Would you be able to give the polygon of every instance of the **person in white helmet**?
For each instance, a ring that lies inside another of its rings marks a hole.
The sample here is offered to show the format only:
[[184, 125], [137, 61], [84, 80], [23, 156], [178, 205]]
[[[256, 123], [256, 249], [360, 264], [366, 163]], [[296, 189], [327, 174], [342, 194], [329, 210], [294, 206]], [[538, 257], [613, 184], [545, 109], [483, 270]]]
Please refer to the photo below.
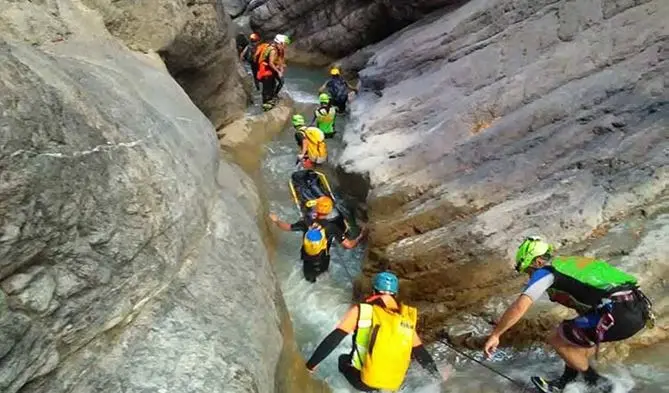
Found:
[[283, 85], [283, 75], [285, 68], [285, 47], [289, 42], [289, 38], [285, 35], [281, 34], [277, 34], [274, 39], [263, 51], [259, 57], [259, 64], [257, 77], [262, 84], [262, 97], [263, 109], [266, 110], [273, 108], [276, 103], [276, 97], [278, 93]]

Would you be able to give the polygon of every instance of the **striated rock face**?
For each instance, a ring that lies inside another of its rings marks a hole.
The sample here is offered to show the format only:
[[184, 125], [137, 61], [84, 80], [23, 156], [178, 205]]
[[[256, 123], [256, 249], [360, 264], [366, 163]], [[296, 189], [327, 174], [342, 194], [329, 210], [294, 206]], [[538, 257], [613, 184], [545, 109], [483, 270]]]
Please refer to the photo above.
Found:
[[[341, 171], [364, 177], [372, 189], [367, 196], [373, 225], [369, 257], [363, 269], [368, 275], [388, 266], [401, 275], [404, 295], [423, 307], [427, 333], [432, 333], [455, 311], [479, 311], [491, 296], [518, 293], [522, 281], [511, 269], [515, 248], [526, 234], [540, 234], [555, 242], [562, 252], [593, 253], [625, 264], [626, 269], [643, 275], [647, 287], [666, 274], [669, 163], [669, 97], [668, 2], [598, 0], [576, 1], [474, 0], [433, 22], [411, 27], [342, 61], [344, 65], [367, 64], [359, 75], [366, 90], [352, 105], [357, 122], [345, 136], [347, 146], [340, 160]], [[641, 214], [641, 224], [632, 241], [621, 248], [619, 238], [604, 236], [612, 226]], [[599, 247], [589, 246], [594, 238], [604, 241]]]
[[220, 160], [215, 129], [169, 74], [158, 58], [130, 51], [106, 31], [99, 14], [75, 1], [47, 2], [41, 5], [0, 1], [0, 180], [0, 392], [120, 392], [233, 392], [318, 391], [305, 383], [306, 373], [277, 376], [277, 369], [288, 369], [298, 361], [293, 344], [282, 337], [290, 325], [256, 220], [261, 206], [255, 186], [239, 167]]
[[251, 94], [242, 82], [245, 73], [239, 64], [234, 42], [234, 35], [226, 4], [216, 0], [200, 0], [196, 1], [178, 0], [141, 1], [83, 0], [84, 4], [102, 13], [106, 27], [115, 36], [121, 39], [132, 49], [147, 52], [153, 51], [158, 52], [165, 62], [170, 72], [189, 95], [194, 102], [214, 124], [218, 128], [226, 125], [243, 115]]
[[[289, 49], [294, 53], [301, 53], [303, 58], [308, 58], [308, 62], [326, 64], [333, 58], [339, 58], [367, 45], [378, 41], [412, 22], [416, 21], [431, 11], [447, 6], [463, 3], [463, 0], [421, 0], [403, 1], [381, 0], [366, 1], [354, 0], [336, 0], [325, 2], [318, 0], [293, 1], [289, 0], [269, 0], [251, 11], [251, 26], [265, 34], [288, 33], [295, 42]], [[293, 57], [301, 56], [293, 54]]]

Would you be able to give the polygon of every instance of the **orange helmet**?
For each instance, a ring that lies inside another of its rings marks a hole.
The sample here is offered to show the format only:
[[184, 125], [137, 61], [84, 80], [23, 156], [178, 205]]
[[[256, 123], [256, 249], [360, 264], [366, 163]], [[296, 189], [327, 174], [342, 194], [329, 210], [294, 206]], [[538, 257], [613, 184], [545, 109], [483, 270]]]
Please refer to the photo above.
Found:
[[259, 41], [260, 40], [260, 36], [257, 33], [253, 32], [255, 33], [251, 33], [249, 37], [250, 41], [255, 42]]
[[327, 196], [320, 196], [316, 201], [316, 209], [315, 209], [317, 213], [322, 215], [326, 215], [331, 213], [333, 209], [333, 202], [331, 198]]

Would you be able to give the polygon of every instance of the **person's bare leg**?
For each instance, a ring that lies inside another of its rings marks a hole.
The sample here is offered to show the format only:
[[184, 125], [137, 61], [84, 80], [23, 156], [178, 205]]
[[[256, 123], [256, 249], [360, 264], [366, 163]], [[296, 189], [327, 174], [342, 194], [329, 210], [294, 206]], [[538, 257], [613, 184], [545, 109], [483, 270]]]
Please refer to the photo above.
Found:
[[562, 359], [571, 367], [581, 372], [585, 372], [589, 367], [589, 358], [594, 354], [595, 348], [585, 348], [574, 345], [568, 342], [560, 336], [557, 330], [554, 330], [548, 338], [548, 342], [555, 350]]

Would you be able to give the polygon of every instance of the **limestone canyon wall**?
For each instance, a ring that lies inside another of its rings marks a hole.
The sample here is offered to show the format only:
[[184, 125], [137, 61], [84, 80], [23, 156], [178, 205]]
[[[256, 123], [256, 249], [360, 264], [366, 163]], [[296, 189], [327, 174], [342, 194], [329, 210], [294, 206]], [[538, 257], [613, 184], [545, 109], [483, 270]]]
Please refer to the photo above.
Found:
[[293, 60], [321, 65], [326, 64], [333, 59], [345, 56], [356, 50], [380, 40], [411, 23], [420, 19], [431, 11], [442, 9], [446, 6], [463, 3], [465, 0], [413, 0], [409, 1], [381, 0], [366, 1], [356, 0], [335, 0], [331, 1], [309, 0], [268, 0], [254, 6], [250, 14], [251, 26], [266, 35], [281, 33], [289, 34], [295, 42], [289, 49], [289, 56], [292, 55]]
[[[366, 275], [388, 267], [401, 274], [403, 295], [422, 307], [424, 331], [432, 337], [454, 313], [473, 312], [488, 322], [500, 314], [499, 299], [519, 292], [523, 280], [511, 270], [515, 248], [526, 234], [540, 234], [556, 243], [561, 252], [595, 253], [640, 275], [648, 292], [656, 296], [658, 310], [666, 309], [666, 280], [669, 250], [669, 90], [668, 1], [587, 0], [579, 1], [551, 0], [473, 0], [429, 23], [418, 23], [341, 61], [348, 68], [365, 67], [359, 74], [365, 91], [353, 104], [354, 123], [345, 134], [346, 148], [340, 159], [341, 170], [372, 187], [367, 196], [372, 226], [369, 255], [364, 267]], [[666, 337], [666, 318], [654, 335]]]
[[[42, 2], [0, 2], [0, 306], [0, 392], [63, 392], [275, 392], [278, 386], [289, 384], [291, 376], [276, 377], [279, 360], [287, 358], [282, 335], [290, 327], [256, 218], [262, 206], [252, 180], [237, 166], [220, 160], [215, 128], [168, 73], [160, 58], [148, 49], [174, 48], [175, 32], [183, 32], [190, 15], [183, 16], [167, 1], [155, 8], [155, 24], [140, 21], [134, 26], [124, 16], [118, 18], [128, 23], [123, 30], [109, 20], [108, 8], [98, 12], [91, 1], [57, 0]], [[167, 33], [157, 27], [160, 12], [175, 11], [176, 24], [164, 23]], [[138, 12], [130, 2], [112, 2], [108, 7], [122, 7], [131, 14]], [[131, 51], [125, 46], [134, 40], [149, 53]], [[220, 108], [230, 116], [235, 112], [219, 101]], [[190, 59], [207, 70], [212, 63]], [[232, 76], [234, 67], [218, 70]], [[203, 59], [218, 54], [197, 52]], [[147, 44], [141, 37], [159, 40]]]
[[162, 0], [158, 1], [144, 0], [140, 1], [82, 0], [85, 5], [100, 12], [108, 30], [134, 50], [159, 53], [173, 76], [186, 91], [193, 101], [212, 122], [217, 129], [226, 125], [243, 115], [250, 98], [249, 86], [243, 83], [244, 72], [238, 63], [234, 40], [234, 30], [222, 1], [214, 0]]

